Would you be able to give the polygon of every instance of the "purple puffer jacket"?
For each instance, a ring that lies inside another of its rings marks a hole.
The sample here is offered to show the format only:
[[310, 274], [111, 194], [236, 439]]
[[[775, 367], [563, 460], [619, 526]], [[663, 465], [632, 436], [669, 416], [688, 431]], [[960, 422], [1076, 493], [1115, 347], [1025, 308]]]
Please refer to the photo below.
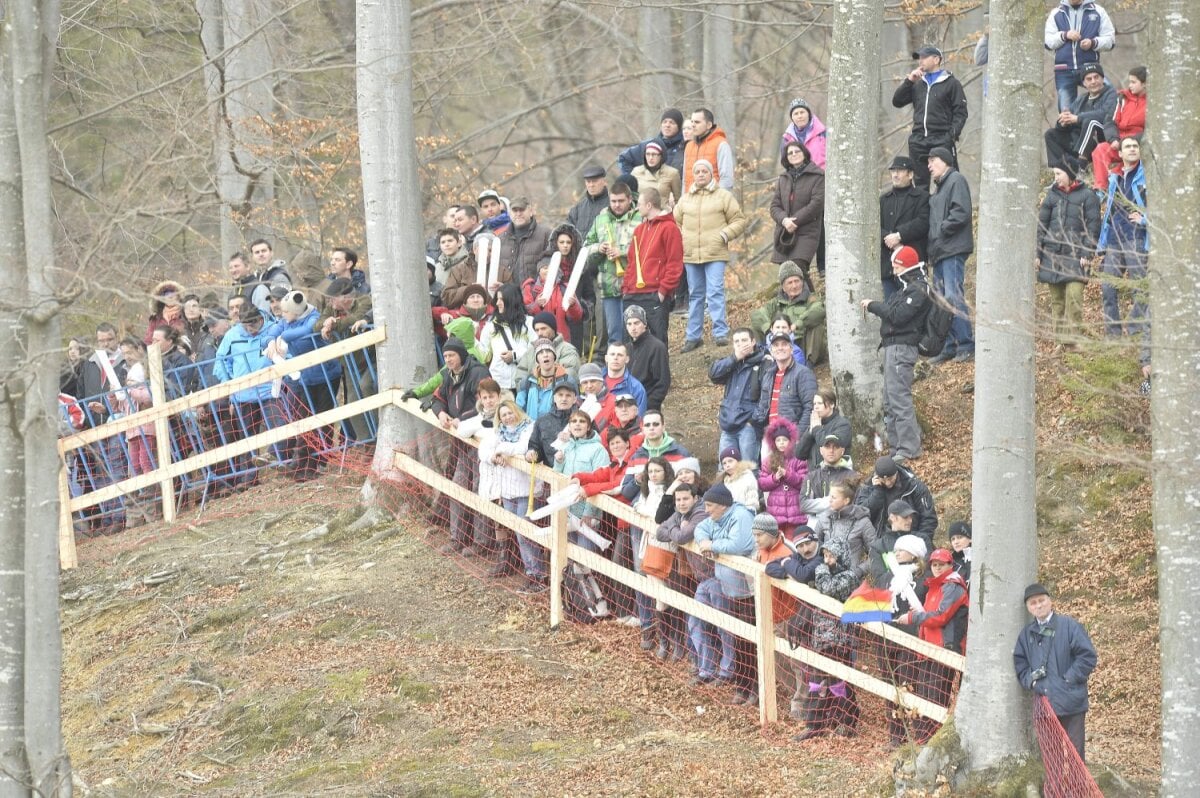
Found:
[[777, 479], [764, 460], [758, 479], [759, 488], [765, 493], [767, 511], [780, 524], [798, 525], [807, 523], [807, 515], [801, 510], [803, 499], [803, 488], [807, 473], [807, 462], [791, 454], [798, 436], [795, 424], [783, 417], [778, 417], [765, 429], [764, 440], [768, 447], [773, 446], [775, 437], [785, 434], [791, 442], [787, 450], [789, 454], [782, 479]]

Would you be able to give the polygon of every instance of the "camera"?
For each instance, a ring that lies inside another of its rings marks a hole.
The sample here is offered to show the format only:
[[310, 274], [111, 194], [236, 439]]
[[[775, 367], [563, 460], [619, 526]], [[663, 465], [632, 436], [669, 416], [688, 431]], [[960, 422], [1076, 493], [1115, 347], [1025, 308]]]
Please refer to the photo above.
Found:
[[1046, 677], [1046, 668], [1043, 666], [1033, 671], [1030, 675], [1030, 679], [1031, 683], [1038, 681]]

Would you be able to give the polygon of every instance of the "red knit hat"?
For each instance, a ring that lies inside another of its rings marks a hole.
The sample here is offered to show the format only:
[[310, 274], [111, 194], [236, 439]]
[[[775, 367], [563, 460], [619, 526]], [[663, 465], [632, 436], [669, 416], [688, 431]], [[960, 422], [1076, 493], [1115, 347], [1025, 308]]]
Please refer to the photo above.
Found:
[[915, 267], [923, 265], [915, 249], [909, 246], [903, 246], [895, 250], [892, 255], [891, 260], [894, 266], [899, 266], [901, 271], [906, 271]]

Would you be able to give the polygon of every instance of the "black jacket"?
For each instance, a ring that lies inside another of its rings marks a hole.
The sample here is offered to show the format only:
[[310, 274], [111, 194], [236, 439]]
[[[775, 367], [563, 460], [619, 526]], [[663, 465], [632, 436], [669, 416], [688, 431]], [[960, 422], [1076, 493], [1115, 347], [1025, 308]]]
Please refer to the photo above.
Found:
[[912, 533], [923, 538], [929, 551], [933, 550], [933, 539], [938, 523], [938, 519], [931, 492], [922, 480], [906, 469], [900, 468], [896, 482], [891, 489], [868, 482], [864, 484], [854, 503], [866, 506], [873, 524], [879, 532], [881, 537], [889, 530], [887, 509], [894, 500], [902, 499], [914, 508], [916, 515], [913, 524]]
[[630, 358], [627, 370], [644, 386], [648, 410], [661, 410], [664, 399], [671, 386], [671, 374], [667, 346], [647, 330], [641, 337], [635, 340], [627, 337]]
[[935, 180], [936, 191], [929, 200], [928, 262], [932, 265], [943, 259], [953, 256], [968, 256], [973, 250], [972, 205], [970, 189], [965, 177], [952, 167], [945, 173], [940, 181]]
[[815, 428], [805, 430], [795, 448], [795, 456], [808, 462], [808, 473], [813, 474], [819, 467], [822, 460], [820, 449], [826, 437], [830, 435], [837, 435], [845, 450], [845, 456], [850, 456], [852, 441], [852, 432], [849, 420], [835, 408], [830, 418]]
[[528, 444], [528, 451], [533, 451], [537, 453], [538, 461], [544, 464], [553, 466], [555, 451], [551, 445], [562, 430], [566, 428], [567, 422], [573, 409], [560, 410], [552, 406], [550, 410], [540, 415], [535, 422]]
[[432, 407], [434, 413], [446, 412], [449, 416], [460, 420], [476, 415], [477, 388], [480, 380], [491, 377], [489, 371], [472, 356], [468, 355], [461, 370], [457, 376], [451, 374], [448, 368], [443, 367], [442, 372], [443, 377], [442, 384], [434, 391]]
[[[599, 195], [594, 198], [585, 192], [583, 197], [571, 208], [567, 215], [567, 222], [574, 226], [581, 236], [585, 238], [590, 230], [597, 216], [609, 206], [609, 196], [607, 188]], [[555, 233], [552, 238], [550, 246], [553, 247], [557, 234]], [[568, 273], [565, 264], [563, 273]]]
[[880, 348], [893, 345], [905, 345], [916, 346], [923, 336], [925, 319], [930, 303], [929, 289], [922, 268], [915, 268], [908, 271], [898, 278], [903, 290], [893, 293], [886, 301], [874, 300], [868, 305], [867, 310], [881, 319], [881, 339]]
[[968, 117], [968, 105], [962, 85], [948, 70], [944, 70], [931, 87], [923, 78], [914, 82], [904, 78], [891, 99], [894, 107], [901, 108], [909, 104], [913, 105], [913, 124], [910, 139], [952, 144], [959, 139]]
[[1090, 258], [1095, 255], [1101, 220], [1099, 201], [1094, 193], [1084, 185], [1076, 182], [1065, 192], [1056, 184], [1050, 188], [1039, 210], [1039, 220], [1037, 256], [1041, 263], [1038, 273], [1038, 281], [1052, 284], [1084, 280], [1084, 271], [1079, 258]]
[[911, 185], [904, 189], [892, 189], [882, 194], [880, 200], [881, 245], [880, 254], [881, 279], [885, 282], [892, 278], [891, 261], [892, 250], [882, 243], [882, 237], [894, 232], [900, 234], [902, 245], [914, 247], [922, 261], [926, 255], [926, 244], [929, 228], [929, 193]]

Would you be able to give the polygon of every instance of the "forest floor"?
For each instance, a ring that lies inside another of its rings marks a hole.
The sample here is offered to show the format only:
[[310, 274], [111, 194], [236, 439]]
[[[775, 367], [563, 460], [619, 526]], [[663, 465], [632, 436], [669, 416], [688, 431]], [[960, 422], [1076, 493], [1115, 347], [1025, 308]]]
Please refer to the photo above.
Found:
[[[92, 795], [367, 795], [380, 796], [573, 795], [889, 795], [892, 761], [885, 749], [830, 740], [788, 743], [794, 724], [762, 731], [753, 713], [686, 686], [686, 677], [639, 651], [636, 631], [613, 625], [549, 629], [542, 604], [475, 577], [428, 545], [423, 525], [410, 515], [361, 529], [352, 524], [360, 479], [350, 471], [300, 486], [273, 477], [254, 491], [213, 502], [201, 516], [189, 509], [173, 527], [151, 526], [80, 544], [81, 567], [63, 575], [64, 729], [75, 772]], [[1088, 751], [1095, 772], [1116, 771], [1148, 796], [1157, 782], [1159, 697], [1156, 586], [1150, 504], [1147, 400], [1137, 396], [1134, 358], [1097, 347], [1066, 353], [1038, 344], [1039, 524], [1043, 579], [1057, 592], [1057, 608], [1085, 622], [1101, 655], [1092, 683]], [[933, 489], [942, 520], [938, 543], [950, 521], [969, 517], [973, 364], [950, 364], [917, 383], [918, 406], [926, 432], [926, 454], [915, 467]], [[707, 380], [708, 364], [726, 353], [710, 346], [674, 359], [674, 386], [666, 408], [668, 428], [710, 466], [715, 457], [713, 410], [721, 394]], [[860, 471], [869, 467], [873, 454], [856, 452]], [[734, 319], [749, 312], [735, 304]]]

